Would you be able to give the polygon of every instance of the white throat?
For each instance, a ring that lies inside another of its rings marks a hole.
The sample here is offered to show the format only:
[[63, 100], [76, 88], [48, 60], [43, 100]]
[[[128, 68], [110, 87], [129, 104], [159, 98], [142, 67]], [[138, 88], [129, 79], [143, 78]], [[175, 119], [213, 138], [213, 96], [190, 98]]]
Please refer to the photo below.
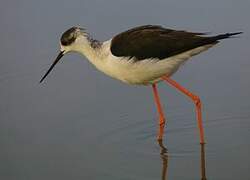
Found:
[[79, 53], [87, 58], [94, 66], [96, 61], [100, 61], [102, 59], [101, 55], [102, 43], [98, 41], [92, 39], [86, 36], [79, 36], [72, 45], [68, 46], [64, 46], [63, 45], [62, 50], [64, 50], [67, 52], [75, 52]]

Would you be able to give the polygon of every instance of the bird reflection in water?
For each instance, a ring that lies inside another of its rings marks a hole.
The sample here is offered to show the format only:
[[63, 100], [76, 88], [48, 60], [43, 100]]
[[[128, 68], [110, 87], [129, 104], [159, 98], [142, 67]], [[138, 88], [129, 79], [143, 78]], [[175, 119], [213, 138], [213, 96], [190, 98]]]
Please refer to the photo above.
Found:
[[200, 144], [201, 148], [200, 150], [200, 154], [201, 158], [200, 156], [201, 163], [200, 161], [201, 165], [201, 180], [207, 180], [206, 175], [206, 169], [205, 154], [205, 144], [203, 143]]
[[[166, 147], [164, 145], [162, 141], [163, 140], [158, 140], [158, 143], [161, 150], [160, 155], [160, 156], [162, 160], [162, 168], [161, 179], [163, 180], [167, 180], [167, 176], [168, 160], [168, 151]], [[206, 175], [206, 169], [205, 152], [205, 145], [206, 144], [202, 143], [200, 145], [200, 166], [201, 176], [201, 180], [207, 180]]]
[[160, 140], [159, 138], [158, 143], [161, 149], [160, 155], [162, 160], [162, 173], [161, 178], [162, 180], [166, 180], [167, 179], [167, 175], [168, 159], [168, 154], [167, 147], [166, 149], [163, 143], [161, 138]]

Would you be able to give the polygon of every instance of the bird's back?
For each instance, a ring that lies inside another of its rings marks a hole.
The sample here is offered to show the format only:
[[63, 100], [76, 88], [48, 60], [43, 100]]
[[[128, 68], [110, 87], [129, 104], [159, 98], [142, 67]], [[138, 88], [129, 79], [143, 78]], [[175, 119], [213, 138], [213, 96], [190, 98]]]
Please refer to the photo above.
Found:
[[129, 57], [134, 57], [138, 61], [150, 58], [156, 58], [160, 60], [176, 55], [195, 48], [209, 44], [214, 44], [218, 43], [218, 40], [227, 38], [233, 35], [240, 34], [238, 33], [224, 34], [217, 36], [207, 37], [201, 36], [206, 34], [200, 33], [183, 31], [168, 29], [164, 28], [160, 26], [150, 25], [146, 25], [144, 26], [140, 26], [126, 31], [115, 36], [112, 40], [111, 47], [111, 51], [115, 56], [122, 57], [122, 56]]

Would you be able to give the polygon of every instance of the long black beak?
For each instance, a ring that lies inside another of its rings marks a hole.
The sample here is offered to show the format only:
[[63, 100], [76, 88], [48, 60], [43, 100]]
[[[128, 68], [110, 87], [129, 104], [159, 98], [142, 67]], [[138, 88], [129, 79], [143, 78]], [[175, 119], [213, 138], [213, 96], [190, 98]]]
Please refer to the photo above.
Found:
[[49, 69], [46, 73], [42, 78], [40, 81], [40, 84], [42, 82], [54, 67], [59, 61], [63, 56], [64, 55], [64, 51], [60, 51], [60, 52], [55, 60]]

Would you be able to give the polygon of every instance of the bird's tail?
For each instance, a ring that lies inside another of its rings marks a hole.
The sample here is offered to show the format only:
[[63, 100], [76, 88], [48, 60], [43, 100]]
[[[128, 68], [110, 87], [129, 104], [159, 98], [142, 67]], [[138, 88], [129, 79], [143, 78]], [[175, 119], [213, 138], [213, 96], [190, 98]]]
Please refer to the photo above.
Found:
[[236, 35], [244, 33], [242, 32], [237, 32], [235, 33], [231, 33], [221, 34], [213, 37], [213, 38], [215, 41], [223, 39], [229, 38]]

